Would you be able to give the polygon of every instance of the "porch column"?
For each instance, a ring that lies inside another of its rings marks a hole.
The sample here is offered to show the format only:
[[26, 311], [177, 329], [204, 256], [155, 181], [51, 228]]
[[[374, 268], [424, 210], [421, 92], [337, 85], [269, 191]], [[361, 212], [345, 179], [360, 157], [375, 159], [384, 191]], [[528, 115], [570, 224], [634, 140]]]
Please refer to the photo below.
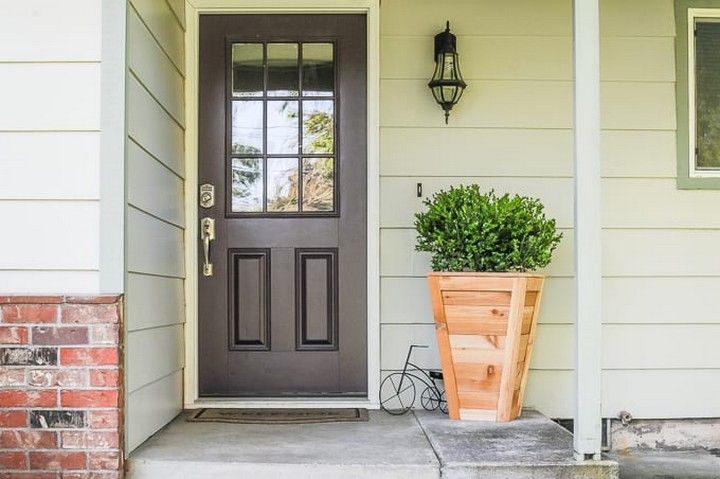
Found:
[[576, 322], [576, 363], [575, 367], [576, 403], [574, 422], [574, 445], [575, 455], [578, 460], [599, 459], [601, 448], [601, 289], [602, 281], [601, 258], [601, 186], [600, 147], [599, 9], [598, 0], [573, 0], [574, 30], [574, 134], [575, 196], [575, 266], [577, 299]]

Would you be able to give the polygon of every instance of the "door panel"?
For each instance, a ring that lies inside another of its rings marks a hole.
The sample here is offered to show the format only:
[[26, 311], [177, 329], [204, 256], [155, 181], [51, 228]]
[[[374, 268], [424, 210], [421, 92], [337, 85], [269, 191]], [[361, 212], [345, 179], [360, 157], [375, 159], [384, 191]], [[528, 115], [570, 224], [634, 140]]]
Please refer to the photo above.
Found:
[[[212, 276], [204, 276], [202, 264], [199, 273], [199, 364], [201, 396], [366, 395], [366, 311], [366, 17], [359, 15], [209, 15], [200, 17], [199, 183], [215, 185], [215, 206], [199, 209], [199, 217], [215, 220], [215, 238], [210, 244], [209, 254], [213, 267]], [[201, 242], [197, 248], [201, 264], [205, 256]]]
[[229, 249], [229, 255], [230, 275], [229, 282], [231, 333], [230, 350], [254, 350], [267, 351], [270, 347], [270, 249]]

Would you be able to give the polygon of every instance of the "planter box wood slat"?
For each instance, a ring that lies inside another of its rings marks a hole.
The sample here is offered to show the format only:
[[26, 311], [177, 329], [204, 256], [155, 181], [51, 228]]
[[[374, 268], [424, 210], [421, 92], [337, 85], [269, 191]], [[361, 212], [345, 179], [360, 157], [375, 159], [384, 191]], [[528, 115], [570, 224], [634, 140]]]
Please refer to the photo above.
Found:
[[430, 273], [428, 278], [450, 417], [454, 419], [509, 421], [520, 415], [535, 335], [544, 276], [518, 273]]

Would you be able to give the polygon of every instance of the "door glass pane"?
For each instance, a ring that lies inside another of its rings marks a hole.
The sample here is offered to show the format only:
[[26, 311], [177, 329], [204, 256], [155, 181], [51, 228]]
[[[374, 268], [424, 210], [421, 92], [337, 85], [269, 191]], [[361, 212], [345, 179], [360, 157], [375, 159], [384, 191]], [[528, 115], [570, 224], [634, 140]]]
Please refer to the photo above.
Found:
[[298, 150], [298, 101], [267, 101], [267, 146], [268, 154], [297, 154]]
[[303, 200], [302, 207], [303, 211], [333, 211], [334, 207], [334, 158], [303, 158]]
[[720, 22], [697, 22], [696, 27], [696, 145], [697, 149], [696, 168], [701, 169], [720, 169]]
[[303, 95], [308, 96], [332, 96], [334, 91], [333, 43], [305, 43], [303, 46]]
[[267, 193], [267, 211], [274, 212], [298, 212], [298, 162], [297, 158], [268, 158], [267, 163], [268, 172]]
[[332, 154], [334, 149], [334, 102], [331, 100], [308, 100], [303, 102], [303, 153], [318, 154]]
[[263, 196], [263, 182], [262, 159], [258, 158], [233, 158], [231, 167], [232, 173], [232, 212], [258, 212], [262, 211]]
[[232, 45], [232, 93], [235, 97], [258, 96], [263, 96], [263, 45], [259, 43], [239, 43]]
[[299, 87], [298, 52], [298, 44], [270, 43], [267, 46], [268, 64], [268, 96], [297, 96]]
[[237, 154], [254, 155], [263, 153], [263, 101], [232, 101], [232, 146], [231, 150], [233, 154]]

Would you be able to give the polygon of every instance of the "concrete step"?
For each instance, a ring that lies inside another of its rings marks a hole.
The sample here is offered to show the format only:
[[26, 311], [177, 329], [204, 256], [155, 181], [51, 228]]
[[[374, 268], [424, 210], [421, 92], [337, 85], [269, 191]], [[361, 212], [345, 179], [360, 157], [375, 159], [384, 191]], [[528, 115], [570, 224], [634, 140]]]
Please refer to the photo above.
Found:
[[620, 468], [620, 479], [720, 479], [720, 458], [703, 450], [684, 451], [662, 450], [629, 450], [613, 453], [610, 457], [618, 461]]
[[257, 425], [187, 422], [185, 412], [130, 455], [127, 479], [230, 479], [243, 478], [264, 479], [285, 477], [322, 479], [409, 478], [512, 478], [516, 479], [571, 478], [617, 479], [617, 464], [609, 461], [580, 465], [572, 460], [572, 437], [567, 431], [538, 413], [527, 411], [516, 421], [504, 424], [450, 421], [444, 414], [419, 412], [402, 416], [391, 416], [382, 412], [370, 411], [370, 422], [296, 425]]
[[506, 479], [618, 479], [618, 464], [610, 460], [578, 463], [573, 457], [573, 437], [568, 431], [536, 411], [525, 410], [520, 418], [508, 423], [449, 421], [446, 417], [417, 410], [416, 416], [439, 460], [441, 477], [455, 479], [483, 478]]

